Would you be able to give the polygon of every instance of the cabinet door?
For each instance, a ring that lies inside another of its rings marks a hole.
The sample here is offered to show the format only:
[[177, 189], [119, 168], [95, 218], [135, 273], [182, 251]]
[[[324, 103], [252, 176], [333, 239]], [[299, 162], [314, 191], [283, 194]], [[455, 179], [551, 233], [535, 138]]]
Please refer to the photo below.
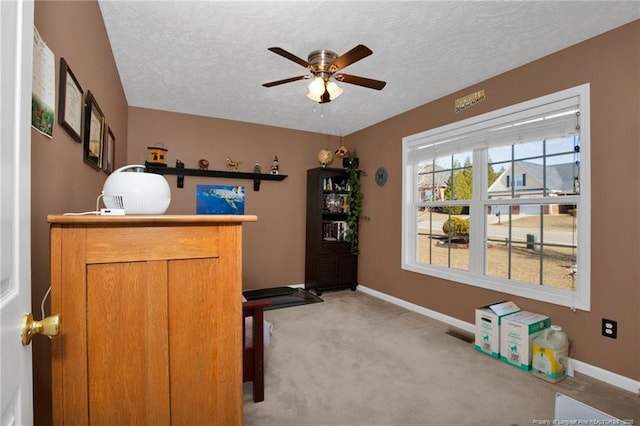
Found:
[[344, 249], [336, 249], [334, 244], [334, 251], [319, 251], [317, 255], [317, 286], [313, 287], [318, 289], [337, 287], [350, 287], [357, 283], [357, 257]]
[[357, 283], [357, 256], [350, 253], [344, 253], [338, 258], [337, 273], [337, 285], [342, 286], [351, 286]]
[[338, 257], [336, 253], [328, 252], [320, 252], [317, 256], [317, 288], [321, 289], [327, 287], [331, 287], [336, 284], [337, 274]]
[[87, 265], [87, 356], [89, 416], [91, 424], [169, 424], [170, 419], [169, 402], [169, 368], [167, 280], [166, 261], [154, 261]]
[[[173, 260], [168, 263], [169, 299], [169, 340], [172, 425], [233, 425], [242, 423], [242, 356], [237, 349], [242, 347], [241, 304], [241, 295], [238, 287], [228, 285], [225, 275], [232, 272], [223, 259], [208, 258], [187, 260]], [[204, 281], [202, 277], [212, 277]]]

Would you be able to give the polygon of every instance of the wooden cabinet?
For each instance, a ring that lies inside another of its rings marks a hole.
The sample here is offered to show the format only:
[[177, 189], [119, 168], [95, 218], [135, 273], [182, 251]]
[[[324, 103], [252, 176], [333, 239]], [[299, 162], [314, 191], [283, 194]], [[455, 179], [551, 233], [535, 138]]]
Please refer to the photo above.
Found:
[[52, 311], [61, 314], [60, 335], [52, 340], [52, 384], [54, 425], [175, 424], [242, 425], [242, 356], [241, 257], [242, 223], [256, 220], [255, 216], [55, 216], [47, 217], [50, 224]]
[[305, 288], [314, 290], [319, 295], [325, 290], [350, 288], [355, 291], [357, 284], [357, 256], [351, 253], [350, 246], [344, 239], [346, 228], [346, 199], [348, 192], [346, 171], [342, 169], [332, 168], [316, 168], [307, 171], [306, 249], [305, 262]]

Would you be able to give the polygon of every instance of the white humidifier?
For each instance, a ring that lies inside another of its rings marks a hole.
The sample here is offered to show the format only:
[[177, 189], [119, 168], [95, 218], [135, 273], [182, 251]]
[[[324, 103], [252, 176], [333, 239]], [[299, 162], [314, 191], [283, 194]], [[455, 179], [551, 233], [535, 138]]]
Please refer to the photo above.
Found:
[[144, 165], [128, 165], [115, 170], [106, 180], [103, 187], [103, 202], [108, 209], [123, 209], [125, 214], [164, 214], [168, 208], [171, 200], [170, 186], [164, 176], [153, 173], [146, 173]]

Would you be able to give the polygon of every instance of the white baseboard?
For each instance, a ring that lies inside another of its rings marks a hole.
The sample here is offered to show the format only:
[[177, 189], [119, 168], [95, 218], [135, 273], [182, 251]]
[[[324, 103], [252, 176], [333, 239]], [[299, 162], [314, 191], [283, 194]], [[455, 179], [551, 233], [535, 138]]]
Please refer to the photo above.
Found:
[[474, 325], [429, 309], [386, 294], [359, 284], [357, 288], [360, 291], [399, 306], [445, 323], [462, 330], [475, 334], [475, 327]]
[[[450, 325], [459, 329], [475, 334], [475, 325], [441, 313], [437, 312], [378, 291], [359, 284], [357, 290], [383, 300]], [[640, 381], [635, 380], [601, 368], [586, 363], [575, 359], [571, 359], [574, 371], [578, 372], [635, 394], [640, 396]]]
[[640, 382], [632, 379], [587, 363], [575, 359], [571, 359], [574, 366], [574, 370], [604, 382], [631, 392], [637, 395], [640, 395]]

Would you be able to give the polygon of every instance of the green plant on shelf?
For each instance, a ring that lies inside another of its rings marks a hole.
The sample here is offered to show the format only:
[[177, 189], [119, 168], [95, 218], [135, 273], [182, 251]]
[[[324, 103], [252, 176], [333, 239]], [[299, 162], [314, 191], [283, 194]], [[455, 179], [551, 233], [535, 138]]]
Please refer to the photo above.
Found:
[[349, 151], [348, 156], [351, 160], [345, 169], [347, 173], [347, 184], [348, 190], [347, 203], [348, 207], [347, 214], [347, 229], [345, 235], [345, 241], [349, 243], [351, 252], [355, 255], [359, 254], [359, 224], [362, 211], [362, 205], [364, 196], [361, 188], [360, 179], [363, 173], [358, 167], [357, 155], [356, 151]]

